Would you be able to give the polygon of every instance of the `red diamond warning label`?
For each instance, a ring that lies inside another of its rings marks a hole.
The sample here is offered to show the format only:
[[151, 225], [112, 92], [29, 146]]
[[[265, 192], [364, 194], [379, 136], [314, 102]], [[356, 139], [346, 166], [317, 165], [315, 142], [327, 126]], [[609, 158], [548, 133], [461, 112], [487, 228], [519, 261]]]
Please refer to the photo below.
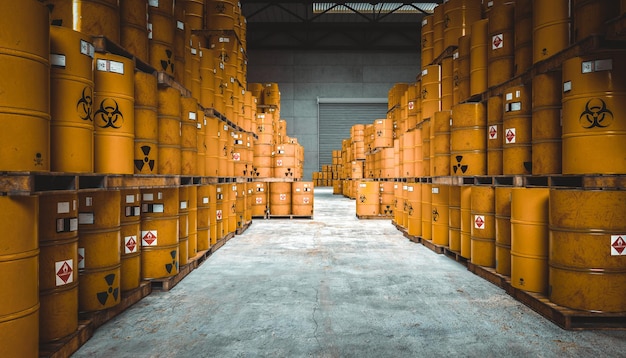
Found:
[[85, 249], [83, 248], [78, 248], [78, 269], [84, 269], [85, 267]]
[[257, 204], [261, 204], [263, 203], [263, 199], [262, 197], [258, 197], [255, 199], [256, 203]]
[[498, 34], [493, 36], [492, 37], [492, 49], [498, 49], [503, 47], [503, 36], [502, 34]]
[[279, 196], [279, 200], [281, 201], [285, 201], [287, 198], [286, 194], [280, 194]]
[[514, 128], [509, 128], [511, 129], [506, 129], [506, 133], [505, 137], [506, 139], [506, 143], [515, 143], [516, 141], [516, 129]]
[[484, 215], [475, 215], [474, 226], [477, 229], [481, 229], [481, 230], [485, 228], [484, 224], [485, 222]]
[[217, 220], [222, 220], [222, 210], [217, 210], [216, 212], [216, 216]]
[[55, 262], [55, 268], [56, 276], [55, 278], [56, 286], [60, 286], [74, 282], [73, 281], [73, 259]]
[[489, 139], [497, 139], [498, 135], [497, 127], [496, 125], [492, 125], [490, 126], [489, 127]]
[[233, 155], [232, 156], [234, 161], [240, 161], [241, 158], [240, 153], [233, 153]]
[[408, 108], [409, 110], [413, 110], [414, 108], [414, 103], [415, 102], [412, 101], [408, 102]]
[[310, 203], [310, 199], [308, 197], [304, 197], [303, 199], [303, 203], [305, 204], [309, 204]]
[[611, 238], [611, 255], [613, 256], [617, 256], [626, 255], [626, 235], [612, 235]]
[[280, 166], [279, 167], [283, 165], [283, 161], [280, 159], [279, 158], [276, 162], [276, 166]]
[[134, 235], [130, 236], [127, 236], [124, 238], [125, 254], [128, 254], [137, 252], [137, 237]]
[[143, 231], [141, 232], [142, 240], [142, 246], [156, 246], [158, 241], [158, 234], [157, 230], [150, 230], [148, 231]]

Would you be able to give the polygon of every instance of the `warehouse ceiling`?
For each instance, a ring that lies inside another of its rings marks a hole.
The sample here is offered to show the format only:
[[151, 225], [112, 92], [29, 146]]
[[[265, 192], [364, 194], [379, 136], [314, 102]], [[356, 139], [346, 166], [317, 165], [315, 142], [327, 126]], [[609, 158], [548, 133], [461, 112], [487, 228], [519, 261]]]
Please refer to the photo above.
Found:
[[348, 50], [371, 51], [416, 52], [420, 49], [421, 21], [425, 15], [431, 14], [435, 6], [443, 1], [405, 3], [388, 1], [368, 2], [324, 2], [302, 1], [246, 0], [241, 0], [242, 11], [247, 20], [247, 49], [308, 50]]

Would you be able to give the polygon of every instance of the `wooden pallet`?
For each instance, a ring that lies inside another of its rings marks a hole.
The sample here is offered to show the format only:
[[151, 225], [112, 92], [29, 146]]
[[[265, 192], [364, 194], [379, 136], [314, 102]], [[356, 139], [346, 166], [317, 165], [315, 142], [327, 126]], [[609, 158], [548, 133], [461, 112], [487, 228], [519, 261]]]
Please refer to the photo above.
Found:
[[468, 263], [468, 270], [501, 288], [511, 296], [520, 302], [524, 304], [555, 324], [565, 330], [597, 330], [626, 329], [626, 313], [608, 313], [584, 311], [567, 308], [556, 304], [552, 302], [543, 294], [526, 291], [512, 286], [510, 277], [497, 273], [494, 269]]
[[123, 292], [119, 304], [106, 310], [91, 312], [79, 313], [79, 320], [78, 329], [67, 337], [55, 342], [40, 345], [40, 357], [61, 358], [69, 357], [75, 352], [87, 341], [92, 337], [96, 329], [115, 317], [131, 306], [150, 294], [152, 290], [149, 281], [142, 281], [138, 287], [127, 292]]
[[411, 241], [415, 243], [419, 244], [421, 243], [421, 239], [419, 236], [409, 235], [407, 231], [404, 231], [402, 235]]
[[197, 261], [192, 261], [185, 265], [179, 267], [179, 272], [175, 275], [165, 278], [154, 279], [150, 280], [151, 284], [153, 290], [165, 291], [169, 291], [174, 287], [192, 271], [197, 267]]
[[250, 221], [246, 223], [240, 228], [237, 228], [235, 233], [236, 235], [240, 235], [244, 233], [250, 226], [252, 223], [252, 221]]
[[271, 215], [261, 216], [253, 216], [253, 219], [303, 219], [313, 219], [313, 216], [301, 215], [273, 215], [269, 214]]
[[438, 254], [443, 254], [446, 247], [444, 246], [433, 243], [431, 240], [427, 240], [423, 238], [420, 239], [420, 240], [422, 244], [423, 245], [428, 248], [432, 251]]
[[391, 220], [393, 216], [379, 215], [358, 215], [357, 213], [356, 217], [360, 220]]
[[468, 265], [469, 260], [461, 255], [460, 252], [453, 251], [448, 248], [450, 247], [445, 247], [443, 253], [448, 257], [458, 262], [467, 267]]

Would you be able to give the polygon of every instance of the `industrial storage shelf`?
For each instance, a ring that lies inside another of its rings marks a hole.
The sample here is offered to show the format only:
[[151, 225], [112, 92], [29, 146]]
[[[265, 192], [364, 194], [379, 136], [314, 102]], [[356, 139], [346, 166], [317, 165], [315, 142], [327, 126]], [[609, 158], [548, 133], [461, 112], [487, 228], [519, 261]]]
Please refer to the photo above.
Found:
[[234, 129], [239, 132], [242, 132], [250, 134], [256, 139], [258, 139], [258, 135], [256, 133], [247, 131], [230, 120], [224, 115], [217, 111], [216, 109], [212, 108], [208, 108], [200, 107], [204, 109], [203, 110], [206, 116], [214, 118], [217, 118], [228, 125], [230, 128]]
[[[213, 177], [178, 175], [123, 174], [74, 173], [48, 172], [0, 172], [0, 195], [29, 195], [39, 192], [62, 191], [70, 191], [90, 189], [152, 188], [169, 188], [187, 185], [201, 185], [231, 183], [246, 183], [263, 180], [247, 177]], [[297, 180], [274, 178], [266, 178], [278, 181], [297, 181]]]
[[264, 178], [253, 178], [253, 181], [258, 182], [272, 183], [279, 182], [277, 183], [284, 182], [295, 182], [302, 181], [302, 179], [300, 178], [285, 178], [271, 177], [268, 177]]
[[240, 46], [240, 51], [243, 53], [245, 59], [247, 60], [247, 52], [243, 49], [241, 49], [243, 47], [243, 43], [237, 34], [237, 32], [231, 29], [197, 29], [191, 31], [193, 35], [202, 36], [206, 38], [206, 39], [210, 39], [212, 36], [219, 35], [234, 36]]
[[455, 186], [470, 185], [488, 185], [499, 186], [532, 187], [567, 188], [596, 189], [626, 189], [626, 175], [622, 174], [586, 174], [582, 175], [568, 174], [556, 174], [552, 175], [493, 175], [459, 176], [423, 177], [401, 178], [393, 179], [398, 182], [417, 183], [429, 183], [441, 185], [451, 185]]
[[269, 214], [271, 215], [259, 216], [254, 216], [251, 218], [256, 219], [291, 219], [289, 220], [298, 219], [313, 219], [313, 215], [273, 215]]
[[356, 217], [360, 220], [390, 220], [394, 217], [393, 216], [385, 215], [358, 215], [357, 213]]
[[172, 76], [160, 70], [157, 74], [157, 82], [159, 86], [166, 87], [170, 87], [180, 92], [182, 97], [192, 97], [191, 91], [186, 88], [181, 84], [175, 80]]

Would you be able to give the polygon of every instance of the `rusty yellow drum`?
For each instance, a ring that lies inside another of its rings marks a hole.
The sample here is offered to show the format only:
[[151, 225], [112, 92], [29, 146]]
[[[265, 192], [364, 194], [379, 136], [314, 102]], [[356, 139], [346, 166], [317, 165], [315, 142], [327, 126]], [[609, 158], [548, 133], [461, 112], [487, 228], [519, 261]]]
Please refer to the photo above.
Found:
[[181, 133], [181, 104], [180, 100], [181, 96], [179, 91], [171, 87], [159, 88], [158, 93], [158, 156], [159, 160], [157, 164], [159, 174], [180, 175], [182, 170], [181, 144], [182, 140]]
[[492, 175], [503, 175], [503, 164], [502, 160], [503, 150], [502, 145], [503, 147], [503, 105], [501, 96], [491, 96], [487, 102], [487, 139], [487, 174]]
[[433, 219], [432, 204], [432, 191], [433, 185], [430, 183], [421, 183], [421, 209], [422, 227], [422, 231], [421, 238], [427, 240], [432, 240]]
[[365, 180], [359, 180], [358, 183], [356, 197], [356, 212], [357, 216], [365, 216], [370, 217], [379, 215], [379, 195], [380, 197], [379, 183], [375, 181]]
[[561, 163], [562, 158], [561, 143], [561, 73], [557, 71], [552, 71], [534, 77], [532, 83], [532, 175], [561, 174]]
[[431, 209], [432, 219], [432, 240], [434, 244], [445, 246], [449, 246], [449, 205], [450, 185], [432, 184], [431, 195], [432, 205]]
[[460, 231], [461, 239], [461, 247], [460, 252], [462, 257], [469, 259], [471, 258], [471, 232], [474, 221], [472, 220], [471, 209], [471, 198], [472, 186], [461, 186], [461, 193], [460, 209], [461, 219]]
[[178, 188], [146, 188], [141, 190], [141, 264], [142, 278], [148, 280], [168, 277], [176, 275], [179, 269], [179, 231], [178, 227], [179, 203], [179, 193]]
[[513, 86], [505, 91], [504, 100], [503, 129], [503, 174], [508, 175], [515, 175], [530, 174], [532, 170], [532, 112], [531, 89], [530, 85]]
[[626, 69], [619, 64], [626, 62], [626, 52], [611, 52], [573, 58], [564, 62], [562, 75], [563, 87], [563, 109], [562, 150], [563, 155], [562, 168], [563, 174], [626, 174], [626, 147], [624, 143], [626, 136], [626, 122], [618, 120], [626, 110]]
[[450, 149], [451, 175], [456, 176], [485, 175], [487, 171], [487, 121], [485, 107], [483, 103], [465, 103], [454, 106], [452, 110], [452, 120], [450, 140]]
[[313, 216], [314, 208], [314, 186], [312, 182], [292, 182], [292, 211], [293, 215], [304, 216]]
[[475, 185], [471, 191], [471, 218], [472, 222], [471, 229], [471, 262], [477, 265], [487, 267], [495, 267], [495, 191], [494, 187], [487, 185]]
[[549, 275], [549, 299], [559, 305], [579, 310], [609, 312], [625, 312], [624, 288], [626, 284], [626, 213], [623, 209], [626, 198], [626, 191], [620, 190], [551, 189], [550, 194]]
[[454, 252], [460, 253], [461, 247], [461, 234], [460, 230], [461, 222], [461, 187], [456, 185], [451, 185], [449, 189], [449, 199], [448, 203], [449, 213], [449, 249]]
[[422, 235], [422, 221], [421, 184], [419, 183], [406, 183], [407, 191], [407, 195], [406, 202], [402, 211], [407, 213], [407, 221], [405, 224], [408, 234], [414, 236], [418, 237]]
[[141, 279], [141, 206], [141, 194], [139, 189], [121, 189], [120, 223], [121, 249], [121, 272], [120, 285], [122, 292], [129, 291], [139, 287]]
[[497, 186], [495, 189], [495, 249], [496, 256], [495, 261], [495, 266], [496, 272], [506, 276], [510, 276], [511, 266], [511, 224], [510, 220], [511, 212], [511, 195], [512, 187], [504, 186]]

